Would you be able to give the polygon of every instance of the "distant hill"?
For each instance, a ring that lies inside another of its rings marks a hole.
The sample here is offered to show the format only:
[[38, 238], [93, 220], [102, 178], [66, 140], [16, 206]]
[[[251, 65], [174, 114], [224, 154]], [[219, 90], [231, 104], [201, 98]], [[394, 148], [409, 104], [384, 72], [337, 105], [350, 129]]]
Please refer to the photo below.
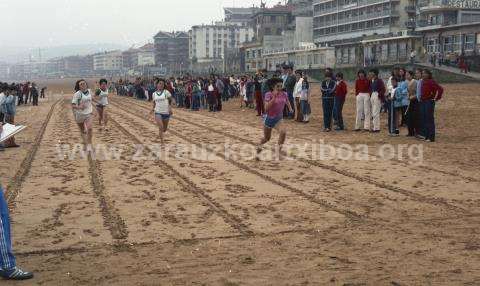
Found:
[[128, 48], [128, 47], [116, 44], [102, 43], [104, 44], [67, 45], [63, 46], [47, 47], [38, 48], [16, 47], [6, 47], [0, 46], [0, 61], [11, 63], [21, 62], [27, 60], [31, 57], [34, 59], [38, 59], [40, 53], [43, 60], [51, 59], [51, 58], [68, 56], [73, 55], [84, 55], [109, 50], [116, 50], [118, 49], [123, 50]]

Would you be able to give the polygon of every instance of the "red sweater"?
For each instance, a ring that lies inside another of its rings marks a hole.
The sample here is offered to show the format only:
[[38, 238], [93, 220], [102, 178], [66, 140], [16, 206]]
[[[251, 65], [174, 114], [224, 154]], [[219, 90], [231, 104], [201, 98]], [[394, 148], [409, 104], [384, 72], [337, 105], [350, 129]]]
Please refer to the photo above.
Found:
[[342, 80], [337, 84], [335, 91], [335, 96], [340, 98], [345, 99], [347, 94], [347, 87], [346, 83]]
[[355, 83], [356, 95], [357, 95], [360, 93], [370, 93], [370, 82], [368, 79], [364, 78], [365, 79], [357, 79]]
[[444, 91], [442, 87], [432, 79], [422, 80], [421, 88], [422, 92], [421, 93], [421, 100], [424, 101], [430, 100], [434, 100], [436, 101], [441, 99]]

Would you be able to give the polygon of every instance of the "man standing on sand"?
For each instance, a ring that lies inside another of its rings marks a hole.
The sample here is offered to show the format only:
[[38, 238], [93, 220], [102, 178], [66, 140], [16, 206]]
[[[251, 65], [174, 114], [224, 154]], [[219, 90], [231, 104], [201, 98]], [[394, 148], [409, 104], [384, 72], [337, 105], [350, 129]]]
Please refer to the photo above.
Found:
[[291, 119], [295, 118], [295, 112], [294, 105], [295, 107], [294, 93], [295, 85], [297, 81], [295, 76], [293, 74], [293, 66], [291, 65], [285, 65], [283, 68], [285, 72], [285, 77], [283, 86], [285, 91], [287, 92], [288, 98], [290, 105], [293, 109], [289, 112], [285, 106], [284, 114], [287, 118]]

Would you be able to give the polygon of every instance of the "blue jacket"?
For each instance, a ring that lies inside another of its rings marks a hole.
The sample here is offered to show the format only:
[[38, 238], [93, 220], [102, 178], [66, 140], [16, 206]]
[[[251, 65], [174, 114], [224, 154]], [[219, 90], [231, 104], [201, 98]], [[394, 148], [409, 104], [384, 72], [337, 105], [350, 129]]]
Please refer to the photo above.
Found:
[[401, 81], [403, 82], [399, 82], [399, 83], [396, 89], [395, 88], [393, 103], [394, 101], [394, 107], [396, 108], [409, 105], [408, 89], [408, 85], [406, 81]]
[[326, 98], [334, 98], [335, 94], [336, 82], [333, 80], [328, 80], [330, 81], [324, 80], [321, 86], [322, 96]]

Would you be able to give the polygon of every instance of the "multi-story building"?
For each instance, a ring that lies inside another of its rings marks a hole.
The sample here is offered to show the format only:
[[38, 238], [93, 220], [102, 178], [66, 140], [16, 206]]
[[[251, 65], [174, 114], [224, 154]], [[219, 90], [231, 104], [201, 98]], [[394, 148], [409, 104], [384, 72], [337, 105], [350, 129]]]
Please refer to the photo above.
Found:
[[167, 32], [159, 31], [154, 37], [155, 63], [156, 66], [166, 68], [168, 73], [179, 73], [187, 70], [189, 65], [189, 35], [185, 32]]
[[338, 65], [354, 65], [387, 64], [408, 61], [410, 51], [417, 48], [418, 36], [411, 31], [411, 22], [416, 1], [410, 0], [314, 0], [314, 42], [320, 45], [336, 47], [336, 57]]
[[234, 24], [242, 26], [247, 26], [250, 24], [251, 18], [260, 8], [256, 7], [242, 8], [230, 8], [226, 7], [228, 8], [224, 8], [225, 20], [223, 20], [227, 23]]
[[122, 69], [123, 63], [123, 59], [122, 52], [120, 51], [109, 51], [111, 52], [106, 52], [100, 53], [93, 55], [93, 69], [96, 71], [118, 71]]
[[261, 70], [265, 68], [263, 57], [263, 45], [259, 42], [252, 42], [250, 43], [245, 43], [241, 49], [243, 57], [244, 57], [242, 71], [251, 72], [255, 72]]
[[4, 62], [0, 62], [0, 79], [8, 79], [9, 77], [10, 69], [10, 65]]
[[423, 44], [427, 54], [437, 53], [442, 54], [445, 58], [455, 60], [456, 57], [462, 54], [467, 56], [480, 54], [480, 1], [470, 0], [461, 1], [445, 0], [419, 0], [417, 10], [417, 18], [415, 30], [423, 34]]
[[293, 7], [292, 13], [294, 17], [313, 17], [313, 0], [292, 0], [291, 3]]
[[335, 49], [331, 47], [317, 47], [313, 44], [302, 47], [299, 47], [291, 50], [275, 51], [268, 51], [263, 54], [263, 58], [265, 62], [265, 68], [269, 71], [276, 71], [281, 70], [281, 66], [285, 63], [293, 63], [296, 69], [324, 69], [328, 67], [333, 67], [335, 64]]
[[130, 69], [137, 67], [146, 66], [151, 66], [155, 65], [155, 53], [153, 44], [147, 44], [139, 48], [131, 48], [123, 52], [122, 51], [123, 63], [123, 68]]
[[263, 43], [265, 49], [271, 50], [276, 47], [269, 47], [276, 44], [276, 42], [281, 42], [283, 33], [287, 28], [293, 19], [292, 12], [293, 7], [289, 5], [286, 6], [278, 5], [271, 8], [262, 7], [252, 16], [251, 21], [251, 25], [254, 30], [254, 37], [256, 41]]
[[253, 37], [253, 29], [248, 26], [243, 26], [222, 22], [218, 22], [213, 25], [201, 25], [193, 26], [189, 33], [189, 57], [192, 63], [192, 69], [198, 71], [224, 71], [224, 61], [227, 54], [229, 55], [234, 54], [234, 51], [239, 49], [240, 45], [251, 40]]

